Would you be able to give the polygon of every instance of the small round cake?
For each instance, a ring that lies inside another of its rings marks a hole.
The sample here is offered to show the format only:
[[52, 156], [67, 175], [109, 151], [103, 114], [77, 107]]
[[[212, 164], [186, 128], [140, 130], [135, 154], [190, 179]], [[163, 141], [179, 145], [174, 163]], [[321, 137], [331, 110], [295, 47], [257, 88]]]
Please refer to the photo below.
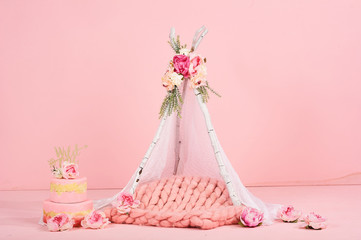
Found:
[[84, 201], [88, 200], [87, 199], [87, 180], [86, 176], [81, 178], [71, 179], [60, 179], [54, 178], [51, 180], [50, 187], [50, 201], [52, 201], [58, 203], [76, 203]]
[[68, 214], [72, 216], [75, 222], [74, 226], [80, 226], [81, 219], [82, 221], [86, 215], [90, 213], [93, 209], [93, 202], [90, 200], [85, 201], [77, 203], [56, 203], [49, 200], [45, 200], [43, 203], [43, 219], [44, 223], [47, 223], [47, 220], [53, 217], [58, 214], [63, 213], [64, 213]]

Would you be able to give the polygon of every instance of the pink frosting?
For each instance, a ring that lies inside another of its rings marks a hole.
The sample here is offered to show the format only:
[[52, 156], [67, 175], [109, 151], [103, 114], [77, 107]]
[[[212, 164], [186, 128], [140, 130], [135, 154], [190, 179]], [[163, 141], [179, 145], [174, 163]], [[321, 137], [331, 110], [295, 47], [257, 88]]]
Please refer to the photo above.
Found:
[[61, 184], [76, 183], [82, 183], [87, 181], [87, 178], [85, 177], [79, 177], [81, 178], [69, 179], [65, 179], [53, 178], [51, 179], [51, 183]]
[[82, 202], [69, 204], [65, 203], [56, 203], [49, 200], [45, 200], [43, 203], [43, 208], [45, 212], [53, 212], [51, 211], [58, 213], [67, 212], [71, 212], [71, 213], [83, 211], [92, 210], [93, 206], [93, 202], [90, 200], [89, 200]]
[[[85, 201], [87, 198], [87, 189], [85, 189], [85, 191], [81, 193], [76, 191], [69, 191], [58, 193], [55, 191], [50, 191], [50, 200], [54, 202], [61, 203], [75, 203]], [[62, 185], [67, 186], [65, 185], [74, 184], [86, 184], [87, 182], [87, 178], [85, 177], [81, 177], [83, 178], [71, 179], [60, 179], [54, 178], [51, 180], [51, 184]]]

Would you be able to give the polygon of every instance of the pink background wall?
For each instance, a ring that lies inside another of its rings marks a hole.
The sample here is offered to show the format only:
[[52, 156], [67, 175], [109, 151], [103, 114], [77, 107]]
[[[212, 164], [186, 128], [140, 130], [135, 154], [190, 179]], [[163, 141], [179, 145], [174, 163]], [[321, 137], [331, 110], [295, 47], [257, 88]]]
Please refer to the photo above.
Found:
[[204, 23], [209, 29], [209, 33], [200, 46], [199, 52], [207, 57], [210, 84], [223, 95], [223, 98], [212, 97], [209, 107], [213, 122], [225, 151], [246, 185], [273, 185], [331, 183], [342, 183], [343, 179], [327, 180], [353, 174], [343, 183], [360, 183], [361, 161], [361, 1], [222, 1], [222, 5], [209, 1], [153, 1], [2, 1], [0, 8], [0, 189], [39, 189], [48, 187], [50, 175], [46, 161], [54, 155], [53, 146], [73, 144], [88, 144], [89, 148], [80, 156], [82, 174], [89, 177], [89, 188], [123, 187], [139, 163], [151, 141], [159, 122], [157, 113], [165, 93], [160, 79], [173, 52], [167, 44], [169, 29], [174, 25], [183, 42], [190, 42], [195, 30]]

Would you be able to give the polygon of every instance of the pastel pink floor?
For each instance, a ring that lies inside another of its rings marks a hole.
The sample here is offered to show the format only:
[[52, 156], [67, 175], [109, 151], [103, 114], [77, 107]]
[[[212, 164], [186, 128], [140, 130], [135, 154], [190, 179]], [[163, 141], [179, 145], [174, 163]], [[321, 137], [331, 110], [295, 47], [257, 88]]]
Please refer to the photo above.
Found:
[[116, 208], [109, 208], [105, 209], [106, 215], [111, 222], [122, 224], [131, 224], [151, 226], [172, 227], [180, 227], [178, 228], [192, 227], [209, 230], [221, 226], [226, 225], [237, 224], [244, 206], [234, 206], [224, 182], [206, 177], [193, 177], [175, 176], [158, 180], [138, 186], [133, 198], [140, 200], [140, 207], [132, 210], [129, 214], [119, 214]]
[[[203, 230], [187, 228], [167, 228], [121, 224], [112, 224], [103, 230], [74, 229], [70, 231], [56, 233], [48, 232], [46, 228], [37, 224], [41, 215], [42, 201], [48, 197], [48, 190], [40, 191], [0, 191], [0, 239], [34, 239], [38, 240], [45, 239], [82, 239], [86, 240], [99, 239], [123, 239], [127, 240], [138, 239], [146, 240], [205, 239], [255, 239], [280, 240], [284, 239], [307, 240], [315, 239], [357, 240], [361, 240], [361, 185], [345, 185], [343, 186], [308, 186], [286, 187], [247, 187], [250, 191], [260, 198], [267, 202], [293, 205], [297, 208], [307, 211], [314, 211], [328, 218], [328, 228], [320, 231], [303, 229], [300, 223], [288, 223], [276, 222], [270, 226], [263, 226], [256, 228], [245, 228], [235, 225], [224, 226], [209, 230]], [[90, 199], [98, 199], [108, 197], [118, 192], [118, 188], [111, 190], [89, 190], [88, 194]]]

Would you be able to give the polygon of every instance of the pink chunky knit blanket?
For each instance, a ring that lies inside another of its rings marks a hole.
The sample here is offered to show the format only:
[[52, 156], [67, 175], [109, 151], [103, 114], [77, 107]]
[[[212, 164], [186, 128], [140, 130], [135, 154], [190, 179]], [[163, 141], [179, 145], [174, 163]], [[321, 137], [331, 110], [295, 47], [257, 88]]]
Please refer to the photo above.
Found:
[[141, 201], [140, 208], [132, 209], [129, 214], [121, 214], [117, 212], [116, 208], [109, 208], [105, 209], [105, 213], [111, 222], [142, 225], [146, 225], [166, 227], [195, 227], [203, 229], [212, 229], [224, 225], [237, 224], [244, 206], [233, 206], [226, 187], [223, 181], [202, 177], [192, 177], [174, 176], [172, 177], [139, 185], [133, 197]]

